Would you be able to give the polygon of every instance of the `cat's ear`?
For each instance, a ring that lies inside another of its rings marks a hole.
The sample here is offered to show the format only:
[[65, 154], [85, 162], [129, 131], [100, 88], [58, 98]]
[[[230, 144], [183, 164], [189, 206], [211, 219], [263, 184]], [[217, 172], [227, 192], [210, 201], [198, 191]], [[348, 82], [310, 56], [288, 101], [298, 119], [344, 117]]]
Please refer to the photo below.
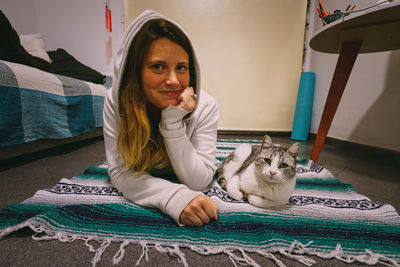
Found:
[[266, 134], [263, 138], [262, 146], [260, 147], [264, 148], [268, 148], [267, 149], [272, 147], [273, 145], [271, 138], [267, 135]]
[[300, 147], [300, 144], [301, 143], [297, 142], [295, 143], [288, 148], [287, 151], [290, 155], [296, 159], [298, 155]]

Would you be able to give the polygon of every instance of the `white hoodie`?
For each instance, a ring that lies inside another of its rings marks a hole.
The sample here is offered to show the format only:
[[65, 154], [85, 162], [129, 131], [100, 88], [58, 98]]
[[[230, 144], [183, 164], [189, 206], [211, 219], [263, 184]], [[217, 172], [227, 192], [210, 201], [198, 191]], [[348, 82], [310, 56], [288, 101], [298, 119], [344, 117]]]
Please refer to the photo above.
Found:
[[197, 83], [195, 90], [198, 97], [198, 102], [197, 106], [188, 119], [182, 120], [188, 112], [175, 106], [170, 106], [163, 110], [159, 129], [164, 141], [171, 164], [179, 182], [175, 183], [163, 178], [163, 174], [167, 177], [165, 170], [158, 171], [159, 175], [155, 176], [153, 171], [140, 174], [124, 167], [124, 163], [119, 154], [117, 142], [120, 123], [118, 104], [118, 93], [130, 45], [136, 35], [144, 23], [152, 19], [163, 18], [175, 24], [184, 32], [178, 24], [157, 12], [148, 10], [139, 15], [129, 26], [124, 34], [122, 45], [116, 55], [112, 88], [108, 92], [105, 100], [103, 117], [104, 121], [104, 135], [106, 155], [112, 184], [128, 199], [140, 205], [148, 207], [156, 207], [173, 218], [179, 224], [179, 216], [192, 199], [208, 189], [212, 183], [215, 170], [215, 159], [217, 132], [217, 125], [219, 117], [218, 107], [216, 101], [204, 91], [200, 92], [200, 79], [198, 63], [194, 54]]

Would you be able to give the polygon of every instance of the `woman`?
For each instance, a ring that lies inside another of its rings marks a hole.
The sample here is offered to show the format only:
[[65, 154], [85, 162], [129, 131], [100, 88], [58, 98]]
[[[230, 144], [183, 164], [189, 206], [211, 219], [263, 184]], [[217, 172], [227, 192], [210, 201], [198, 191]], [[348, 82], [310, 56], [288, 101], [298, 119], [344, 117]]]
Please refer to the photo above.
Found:
[[[112, 89], [107, 92], [104, 108], [104, 135], [107, 160], [112, 184], [128, 199], [142, 206], [158, 208], [170, 216], [180, 225], [200, 226], [212, 219], [217, 220], [218, 206], [202, 193], [210, 188], [215, 170], [215, 160], [217, 129], [219, 114], [215, 99], [204, 92], [200, 92], [198, 64], [189, 39], [178, 25], [169, 19], [153, 11], [145, 11], [130, 24], [125, 33], [121, 47], [116, 56]], [[179, 181], [175, 182], [165, 179], [173, 174]]]

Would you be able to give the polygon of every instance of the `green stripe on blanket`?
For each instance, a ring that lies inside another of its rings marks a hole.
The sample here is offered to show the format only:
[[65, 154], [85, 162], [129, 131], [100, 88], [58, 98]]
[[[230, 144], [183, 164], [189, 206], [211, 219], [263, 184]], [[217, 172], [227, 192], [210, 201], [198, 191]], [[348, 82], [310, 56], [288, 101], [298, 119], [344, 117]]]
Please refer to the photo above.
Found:
[[[342, 183], [323, 167], [309, 160], [299, 159], [297, 169], [297, 182], [295, 191], [287, 205], [271, 209], [263, 209], [251, 206], [245, 201], [232, 200], [217, 183], [206, 194], [216, 202], [220, 209], [218, 221], [212, 221], [201, 228], [177, 226], [174, 221], [157, 209], [143, 208], [128, 201], [115, 189], [111, 186], [106, 165], [99, 167], [90, 167], [83, 173], [71, 179], [62, 179], [55, 187], [38, 191], [33, 197], [19, 204], [9, 206], [0, 211], [0, 238], [23, 227], [29, 227], [42, 235], [34, 235], [34, 239], [41, 240], [55, 239], [72, 241], [76, 239], [100, 241], [101, 245], [92, 261], [94, 266], [100, 259], [101, 254], [111, 242], [121, 242], [121, 248], [114, 259], [115, 264], [122, 259], [124, 247], [130, 243], [140, 244], [144, 247], [154, 246], [159, 251], [175, 253], [185, 266], [185, 257], [179, 248], [185, 247], [202, 254], [226, 253], [234, 263], [255, 264], [245, 252], [256, 252], [273, 260], [279, 265], [283, 264], [270, 253], [277, 252], [308, 265], [315, 262], [306, 255], [316, 255], [323, 258], [334, 258], [347, 262], [357, 261], [370, 264], [381, 263], [395, 266], [400, 264], [400, 217], [392, 206], [374, 202], [366, 197], [355, 192], [351, 186]], [[235, 141], [219, 140], [217, 148], [217, 165], [240, 144], [244, 142], [260, 145], [260, 141]], [[93, 249], [87, 241], [86, 245]]]

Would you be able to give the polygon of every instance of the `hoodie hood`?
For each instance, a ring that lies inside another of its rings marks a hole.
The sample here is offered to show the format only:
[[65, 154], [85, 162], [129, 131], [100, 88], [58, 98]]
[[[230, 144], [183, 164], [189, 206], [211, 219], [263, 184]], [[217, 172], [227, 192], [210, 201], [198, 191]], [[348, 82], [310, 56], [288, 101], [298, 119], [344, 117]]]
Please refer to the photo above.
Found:
[[[193, 46], [188, 35], [184, 29], [180, 25], [169, 18], [155, 11], [151, 10], [147, 10], [142, 13], [134, 20], [130, 24], [124, 33], [121, 46], [118, 51], [115, 57], [114, 70], [112, 92], [112, 96], [114, 104], [118, 103], [118, 96], [122, 78], [122, 74], [124, 73], [126, 62], [131, 44], [135, 37], [146, 22], [150, 20], [157, 19], [163, 19], [168, 21], [176, 25], [186, 35], [189, 40], [193, 53], [193, 60], [195, 72], [196, 79], [196, 83], [194, 87], [195, 92], [199, 99], [200, 95], [200, 78], [199, 67], [198, 63]], [[118, 104], [114, 106], [118, 111]]]

